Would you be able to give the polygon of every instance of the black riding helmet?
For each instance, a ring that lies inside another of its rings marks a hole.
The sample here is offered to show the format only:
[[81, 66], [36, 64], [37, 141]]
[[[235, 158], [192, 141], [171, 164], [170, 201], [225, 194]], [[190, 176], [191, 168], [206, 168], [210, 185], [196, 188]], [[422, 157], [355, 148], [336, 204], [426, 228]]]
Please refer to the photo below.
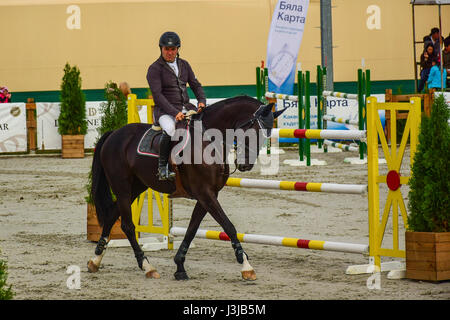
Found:
[[159, 41], [159, 46], [160, 48], [165, 47], [175, 47], [179, 48], [181, 46], [181, 42], [179, 36], [174, 32], [170, 32], [170, 31], [162, 34]]

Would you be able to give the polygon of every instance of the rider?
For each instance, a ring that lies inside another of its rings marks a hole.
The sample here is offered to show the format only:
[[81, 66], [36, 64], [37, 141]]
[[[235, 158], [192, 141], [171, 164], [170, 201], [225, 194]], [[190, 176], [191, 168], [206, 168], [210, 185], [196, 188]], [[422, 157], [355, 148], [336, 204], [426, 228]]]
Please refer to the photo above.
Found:
[[[195, 76], [190, 65], [186, 60], [179, 58], [179, 53], [181, 42], [179, 36], [174, 32], [164, 32], [160, 38], [159, 44], [161, 55], [148, 69], [147, 76], [147, 80], [155, 102], [154, 115], [155, 122], [159, 123], [163, 131], [161, 138], [160, 145], [159, 165], [158, 174], [160, 180], [174, 180], [175, 174], [168, 169], [168, 162], [170, 151], [170, 144], [171, 138], [175, 133], [175, 122], [184, 120], [183, 107], [189, 110], [196, 110], [200, 113], [206, 105], [206, 99], [204, 91], [200, 83]], [[195, 95], [198, 102], [198, 110], [194, 105], [190, 103], [186, 85], [188, 83]]]

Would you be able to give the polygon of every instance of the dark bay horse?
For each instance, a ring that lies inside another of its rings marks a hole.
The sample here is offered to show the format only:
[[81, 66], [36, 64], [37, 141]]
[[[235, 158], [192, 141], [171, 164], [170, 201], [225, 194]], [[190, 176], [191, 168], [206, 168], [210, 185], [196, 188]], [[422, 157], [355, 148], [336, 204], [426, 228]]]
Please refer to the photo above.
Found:
[[[135, 227], [132, 221], [131, 203], [148, 188], [164, 193], [173, 194], [177, 188], [174, 181], [160, 181], [157, 176], [158, 158], [144, 156], [137, 153], [137, 146], [145, 132], [150, 128], [151, 124], [133, 123], [103, 135], [97, 143], [92, 163], [92, 185], [91, 194], [95, 203], [99, 224], [103, 227], [102, 234], [95, 250], [95, 257], [88, 262], [89, 272], [97, 272], [104, 254], [111, 229], [116, 220], [121, 216], [121, 227], [133, 248], [139, 268], [145, 272], [146, 277], [159, 279], [159, 274], [150, 263], [136, 240]], [[242, 278], [254, 281], [256, 276], [238, 239], [236, 229], [226, 215], [218, 201], [218, 193], [224, 187], [229, 176], [229, 167], [228, 162], [207, 164], [202, 159], [201, 163], [182, 163], [177, 165], [176, 170], [187, 197], [197, 200], [184, 238], [174, 258], [177, 268], [174, 275], [177, 280], [189, 279], [184, 268], [185, 256], [202, 220], [208, 211], [229, 236], [238, 263], [243, 265]], [[269, 136], [273, 125], [273, 121], [282, 111], [272, 112], [273, 104], [265, 105], [258, 100], [244, 95], [220, 101], [208, 107], [201, 114], [201, 122], [204, 129], [215, 129], [225, 137], [227, 130], [241, 130], [245, 133], [250, 130], [266, 133], [265, 137]], [[248, 155], [252, 147], [257, 153], [265, 140], [258, 134], [257, 145], [251, 146], [248, 138], [234, 143], [238, 154], [245, 151], [245, 162], [236, 165], [238, 170], [243, 171], [251, 170], [254, 164]], [[206, 141], [200, 144], [201, 151], [205, 149]], [[188, 126], [188, 133], [194, 134], [192, 126]], [[111, 190], [118, 200], [113, 202]], [[225, 150], [222, 159], [228, 157]]]

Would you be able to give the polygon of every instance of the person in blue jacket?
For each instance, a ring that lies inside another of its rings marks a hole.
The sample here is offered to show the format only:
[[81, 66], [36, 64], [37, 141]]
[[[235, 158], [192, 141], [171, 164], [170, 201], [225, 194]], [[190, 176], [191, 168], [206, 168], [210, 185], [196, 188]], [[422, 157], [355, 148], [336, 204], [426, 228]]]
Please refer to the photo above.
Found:
[[[428, 87], [429, 89], [434, 88], [441, 88], [441, 78], [440, 65], [438, 64], [438, 60], [435, 56], [432, 60], [432, 65], [428, 78]], [[446, 84], [447, 72], [445, 68], [443, 70], [443, 83], [444, 89], [446, 88]]]

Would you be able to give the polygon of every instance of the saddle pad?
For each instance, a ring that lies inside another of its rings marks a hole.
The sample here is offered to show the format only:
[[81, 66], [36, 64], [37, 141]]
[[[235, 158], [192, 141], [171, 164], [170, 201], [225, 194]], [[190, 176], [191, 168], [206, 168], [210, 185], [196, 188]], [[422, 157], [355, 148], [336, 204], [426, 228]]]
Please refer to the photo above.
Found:
[[155, 157], [159, 158], [159, 144], [156, 142], [159, 142], [159, 139], [154, 139], [158, 136], [162, 134], [162, 130], [156, 131], [151, 128], [145, 132], [140, 141], [137, 148], [137, 152], [138, 154], [148, 156]]

